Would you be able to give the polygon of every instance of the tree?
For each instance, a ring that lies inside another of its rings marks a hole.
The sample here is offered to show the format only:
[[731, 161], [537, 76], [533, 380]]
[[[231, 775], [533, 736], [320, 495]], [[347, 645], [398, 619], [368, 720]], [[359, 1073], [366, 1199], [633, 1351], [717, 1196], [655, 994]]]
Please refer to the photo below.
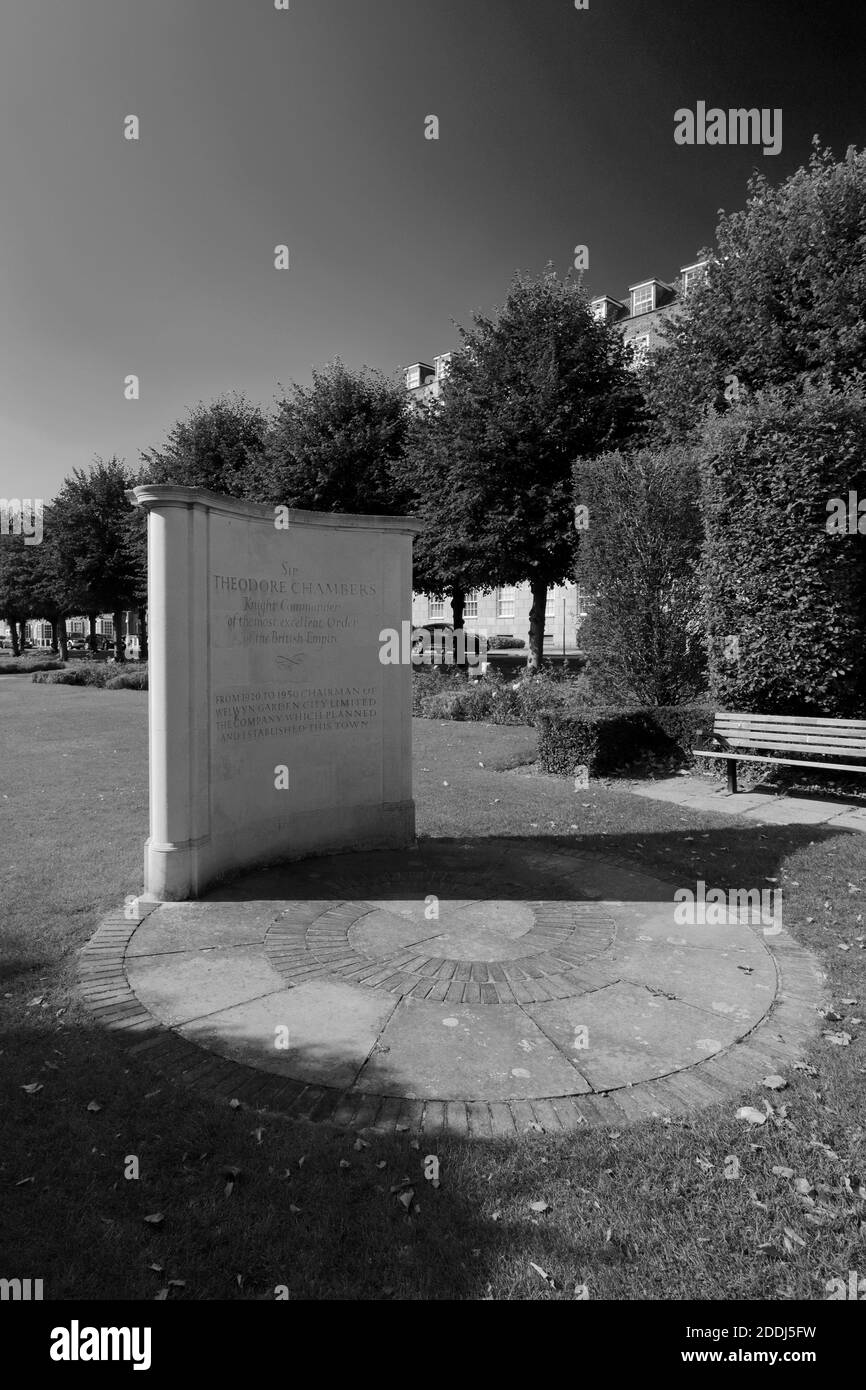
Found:
[[705, 685], [705, 650], [701, 634], [698, 572], [703, 534], [699, 501], [699, 474], [694, 453], [675, 447], [661, 450], [640, 449], [629, 456], [617, 451], [575, 466], [575, 501], [588, 509], [588, 526], [582, 537], [576, 574], [589, 593], [589, 614], [583, 635], [595, 689], [618, 700], [626, 695], [645, 705], [669, 705], [693, 698]]
[[115, 659], [121, 663], [125, 658], [122, 612], [140, 601], [142, 589], [142, 571], [143, 523], [138, 511], [130, 506], [126, 493], [135, 480], [122, 461], [112, 458], [107, 461], [97, 458], [89, 471], [75, 470], [64, 482], [53, 504], [60, 580], [74, 607], [88, 615], [90, 622], [90, 648], [95, 650], [95, 619], [98, 612], [111, 611], [114, 617], [115, 635]]
[[[529, 665], [541, 665], [547, 589], [572, 574], [577, 542], [572, 494], [572, 469], [576, 459], [589, 457], [624, 440], [639, 425], [640, 395], [620, 335], [593, 317], [580, 283], [548, 271], [538, 277], [517, 274], [496, 317], [474, 316], [474, 329], [462, 332], [463, 346], [453, 354], [438, 408], [432, 415], [422, 488], [422, 515], [431, 528], [420, 547], [427, 575], [458, 575], [467, 588], [529, 582], [532, 589]], [[437, 545], [443, 551], [438, 563], [431, 554]]]
[[814, 138], [811, 160], [774, 189], [760, 173], [751, 178], [745, 210], [722, 215], [716, 230], [716, 249], [703, 252], [709, 260], [707, 284], [684, 302], [681, 312], [664, 326], [665, 345], [650, 357], [644, 380], [660, 437], [680, 440], [695, 436], [712, 405], [723, 410], [745, 392], [823, 377], [835, 385], [862, 367], [866, 354], [866, 152], [850, 147], [840, 162]]
[[179, 420], [173, 425], [164, 446], [143, 451], [141, 457], [146, 472], [140, 481], [202, 488], [236, 497], [248, 496], [253, 474], [263, 449], [268, 427], [268, 416], [259, 406], [248, 401], [242, 393], [221, 396], [209, 404], [199, 403], [184, 420]]
[[9, 624], [13, 655], [19, 656], [24, 635], [24, 623], [32, 614], [32, 596], [33, 580], [36, 563], [34, 552], [39, 546], [26, 546], [24, 536], [0, 533], [0, 616]]
[[338, 361], [325, 368], [314, 370], [312, 387], [293, 386], [289, 395], [278, 400], [276, 414], [267, 437], [264, 455], [248, 494], [266, 503], [321, 511], [387, 515], [404, 513], [407, 502], [406, 489], [399, 479], [397, 466], [404, 450], [408, 425], [408, 408], [404, 391], [381, 375], [366, 368], [354, 373]]
[[29, 616], [47, 620], [52, 626], [52, 651], [59, 652], [65, 662], [68, 656], [66, 619], [74, 610], [73, 596], [67, 586], [59, 544], [55, 504], [50, 504], [44, 508], [44, 530], [42, 543], [34, 549], [29, 578]]
[[483, 563], [470, 545], [466, 545], [462, 526], [453, 524], [452, 513], [451, 442], [448, 415], [435, 398], [415, 408], [410, 421], [405, 455], [398, 469], [407, 497], [407, 510], [421, 522], [422, 528], [416, 537], [413, 549], [413, 589], [430, 597], [450, 599], [454, 630], [463, 628], [466, 596], [472, 590], [482, 591], [491, 587]]

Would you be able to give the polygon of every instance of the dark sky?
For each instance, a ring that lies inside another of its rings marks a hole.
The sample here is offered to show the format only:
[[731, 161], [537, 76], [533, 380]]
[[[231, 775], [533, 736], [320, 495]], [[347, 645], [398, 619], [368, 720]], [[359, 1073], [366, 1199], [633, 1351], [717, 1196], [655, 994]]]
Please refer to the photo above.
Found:
[[[863, 4], [785, 0], [594, 0], [583, 13], [569, 0], [292, 0], [289, 12], [275, 11], [272, 0], [0, 0], [0, 496], [51, 496], [69, 469], [115, 453], [133, 463], [195, 402], [237, 387], [270, 404], [279, 384], [310, 381], [310, 367], [335, 358], [388, 372], [456, 345], [454, 324], [501, 303], [514, 270], [569, 269], [576, 243], [590, 247], [589, 289], [619, 294], [643, 276], [671, 279], [713, 236], [717, 209], [742, 207], [749, 171], [760, 166], [776, 182], [808, 158], [813, 132], [837, 151], [866, 143]], [[673, 143], [674, 111], [702, 100], [719, 107], [782, 108], [784, 144], [777, 158], [750, 147], [683, 148]], [[132, 112], [142, 121], [139, 143], [123, 140], [123, 121]], [[124, 401], [123, 378], [140, 375], [141, 400]], [[273, 269], [273, 247], [289, 244], [291, 269]], [[428, 114], [440, 117], [440, 141], [423, 138]]]

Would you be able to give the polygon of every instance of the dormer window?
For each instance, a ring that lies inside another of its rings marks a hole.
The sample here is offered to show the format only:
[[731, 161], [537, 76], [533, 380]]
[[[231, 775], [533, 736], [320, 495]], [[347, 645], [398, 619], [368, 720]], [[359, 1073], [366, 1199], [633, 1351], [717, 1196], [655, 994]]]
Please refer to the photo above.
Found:
[[434, 357], [434, 366], [436, 378], [441, 381], [447, 374], [450, 367], [450, 363], [452, 354], [450, 352]]
[[415, 390], [419, 388], [434, 375], [434, 369], [429, 364], [421, 363], [416, 363], [406, 369], [405, 380], [407, 390]]
[[656, 306], [656, 281], [650, 281], [631, 288], [632, 308], [632, 315], [634, 316], [654, 310]]
[[589, 307], [593, 317], [603, 322], [615, 321], [623, 314], [624, 306], [620, 301], [613, 299], [609, 296], [605, 295], [592, 298]]
[[682, 293], [683, 299], [705, 282], [707, 274], [708, 264], [705, 260], [681, 269], [682, 283]]

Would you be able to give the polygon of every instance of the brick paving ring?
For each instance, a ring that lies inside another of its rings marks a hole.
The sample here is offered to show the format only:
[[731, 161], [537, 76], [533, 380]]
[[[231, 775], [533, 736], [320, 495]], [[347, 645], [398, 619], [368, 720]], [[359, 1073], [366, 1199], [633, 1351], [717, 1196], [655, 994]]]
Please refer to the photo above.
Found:
[[676, 925], [672, 884], [593, 854], [540, 849], [510, 840], [469, 847], [428, 841], [408, 854], [343, 855], [258, 871], [193, 902], [144, 906], [137, 922], [112, 913], [82, 953], [82, 989], [104, 1023], [128, 1034], [131, 1053], [209, 1095], [303, 1118], [374, 1129], [493, 1135], [535, 1128], [555, 1130], [674, 1114], [733, 1096], [793, 1061], [817, 1026], [823, 976], [816, 963], [781, 927], [735, 920], [722, 927]]

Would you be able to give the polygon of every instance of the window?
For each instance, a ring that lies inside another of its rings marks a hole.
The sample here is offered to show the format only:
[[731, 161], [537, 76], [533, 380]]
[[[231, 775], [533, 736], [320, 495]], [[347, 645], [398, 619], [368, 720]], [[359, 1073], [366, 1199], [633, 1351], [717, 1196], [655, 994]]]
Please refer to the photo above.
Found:
[[447, 374], [450, 366], [451, 352], [434, 357], [434, 366], [436, 378], [441, 381]]
[[420, 366], [412, 366], [406, 372], [406, 385], [407, 389], [417, 389], [420, 384]]
[[591, 302], [590, 308], [592, 313], [595, 318], [604, 321], [607, 315], [607, 303], [605, 299], [600, 299]]
[[464, 618], [476, 618], [479, 616], [478, 611], [478, 591], [474, 591], [465, 598], [464, 614]]
[[515, 615], [515, 590], [514, 586], [507, 586], [499, 589], [497, 597], [497, 616], [500, 618], [509, 618], [513, 619]]
[[655, 308], [655, 286], [652, 282], [646, 285], [638, 287], [632, 291], [632, 314], [636, 315], [650, 311]]
[[585, 586], [579, 582], [576, 587], [576, 606], [578, 618], [585, 618], [588, 613], [587, 604], [588, 598]]
[[444, 599], [430, 599], [428, 603], [428, 621], [444, 620], [445, 616], [445, 603]]
[[706, 262], [682, 269], [682, 294], [684, 299], [706, 280], [707, 266]]
[[555, 616], [555, 595], [553, 591], [549, 590], [546, 597], [545, 619], [553, 619]]

